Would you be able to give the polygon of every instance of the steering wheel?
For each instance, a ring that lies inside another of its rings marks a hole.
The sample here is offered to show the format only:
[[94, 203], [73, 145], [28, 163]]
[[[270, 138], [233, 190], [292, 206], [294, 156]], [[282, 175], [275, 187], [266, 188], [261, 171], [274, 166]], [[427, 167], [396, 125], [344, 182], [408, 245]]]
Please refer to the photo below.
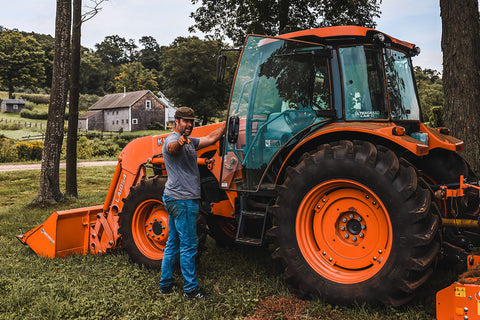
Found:
[[316, 115], [313, 110], [284, 110], [284, 115], [285, 121], [290, 129], [295, 133], [306, 127], [310, 125], [314, 122]]

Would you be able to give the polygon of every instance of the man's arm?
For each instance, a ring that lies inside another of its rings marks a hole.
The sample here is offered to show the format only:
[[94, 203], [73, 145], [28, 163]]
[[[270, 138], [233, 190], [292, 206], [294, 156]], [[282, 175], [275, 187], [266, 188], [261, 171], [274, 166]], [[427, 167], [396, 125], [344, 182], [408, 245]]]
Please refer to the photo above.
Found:
[[216, 142], [221, 138], [225, 131], [226, 124], [224, 121], [221, 126], [207, 135], [199, 138], [199, 144], [197, 148], [197, 150], [215, 143]]
[[179, 139], [177, 141], [171, 142], [168, 145], [168, 153], [172, 155], [176, 155], [179, 154], [184, 144], [188, 144], [190, 143], [190, 139], [184, 135], [181, 135]]

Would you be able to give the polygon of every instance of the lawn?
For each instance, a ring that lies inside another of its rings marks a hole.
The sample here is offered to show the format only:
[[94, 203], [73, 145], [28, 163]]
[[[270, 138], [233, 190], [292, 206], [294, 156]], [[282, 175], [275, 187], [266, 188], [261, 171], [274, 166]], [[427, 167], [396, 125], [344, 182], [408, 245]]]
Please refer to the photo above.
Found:
[[[72, 256], [62, 259], [48, 259], [38, 256], [16, 239], [15, 235], [24, 233], [42, 222], [55, 210], [102, 204], [114, 171], [114, 166], [103, 167], [79, 168], [78, 173], [80, 198], [74, 200], [70, 199], [53, 206], [35, 207], [30, 204], [37, 194], [39, 171], [20, 171], [0, 174], [0, 319], [253, 319], [435, 319], [435, 292], [451, 283], [442, 272], [433, 275], [444, 282], [432, 281], [410, 305], [396, 309], [379, 306], [358, 305], [347, 307], [330, 305], [320, 299], [298, 300], [283, 280], [281, 267], [271, 257], [272, 248], [230, 247], [217, 247], [211, 237], [207, 241], [207, 250], [200, 259], [197, 268], [200, 283], [211, 296], [208, 301], [186, 301], [178, 294], [159, 296], [157, 286], [160, 275], [159, 271], [148, 269], [130, 262], [126, 253], [121, 248], [102, 256]], [[62, 182], [66, 171], [61, 170]]]

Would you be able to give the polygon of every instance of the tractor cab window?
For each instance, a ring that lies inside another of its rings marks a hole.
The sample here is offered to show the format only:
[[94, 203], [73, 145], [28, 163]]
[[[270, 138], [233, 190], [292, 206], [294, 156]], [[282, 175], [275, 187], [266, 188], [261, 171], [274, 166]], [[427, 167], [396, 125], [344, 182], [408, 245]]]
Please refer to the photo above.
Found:
[[[229, 127], [237, 120], [238, 134], [231, 134], [232, 138], [226, 145], [222, 175], [222, 187], [234, 189], [249, 190], [257, 189], [262, 176], [270, 162], [276, 154], [287, 142], [304, 129], [324, 119], [321, 115], [321, 111], [332, 109], [329, 61], [330, 50], [317, 44], [255, 36], [248, 36], [237, 71], [229, 109], [229, 119], [234, 121], [229, 121]], [[230, 133], [235, 132], [228, 128]]]
[[383, 73], [382, 51], [378, 47], [370, 46], [356, 46], [352, 47], [344, 47], [339, 49], [339, 52], [342, 65], [342, 73], [344, 93], [345, 111], [345, 116], [347, 120], [365, 120], [388, 119], [388, 110], [386, 100]]
[[412, 74], [411, 61], [405, 53], [394, 50], [388, 49], [387, 48], [385, 56], [385, 65], [388, 87], [388, 93], [391, 111], [392, 120], [420, 120], [420, 109], [415, 89], [414, 79]]

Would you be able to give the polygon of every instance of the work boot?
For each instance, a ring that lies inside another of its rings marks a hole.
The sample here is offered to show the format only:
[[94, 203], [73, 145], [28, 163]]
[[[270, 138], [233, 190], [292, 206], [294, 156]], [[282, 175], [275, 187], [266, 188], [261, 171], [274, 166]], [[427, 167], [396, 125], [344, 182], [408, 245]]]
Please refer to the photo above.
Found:
[[174, 283], [171, 284], [165, 287], [160, 287], [160, 294], [170, 294], [178, 291], [179, 290], [179, 286]]
[[197, 288], [193, 290], [188, 292], [184, 292], [183, 297], [187, 299], [206, 300], [208, 297], [208, 295], [199, 288], [197, 286]]

